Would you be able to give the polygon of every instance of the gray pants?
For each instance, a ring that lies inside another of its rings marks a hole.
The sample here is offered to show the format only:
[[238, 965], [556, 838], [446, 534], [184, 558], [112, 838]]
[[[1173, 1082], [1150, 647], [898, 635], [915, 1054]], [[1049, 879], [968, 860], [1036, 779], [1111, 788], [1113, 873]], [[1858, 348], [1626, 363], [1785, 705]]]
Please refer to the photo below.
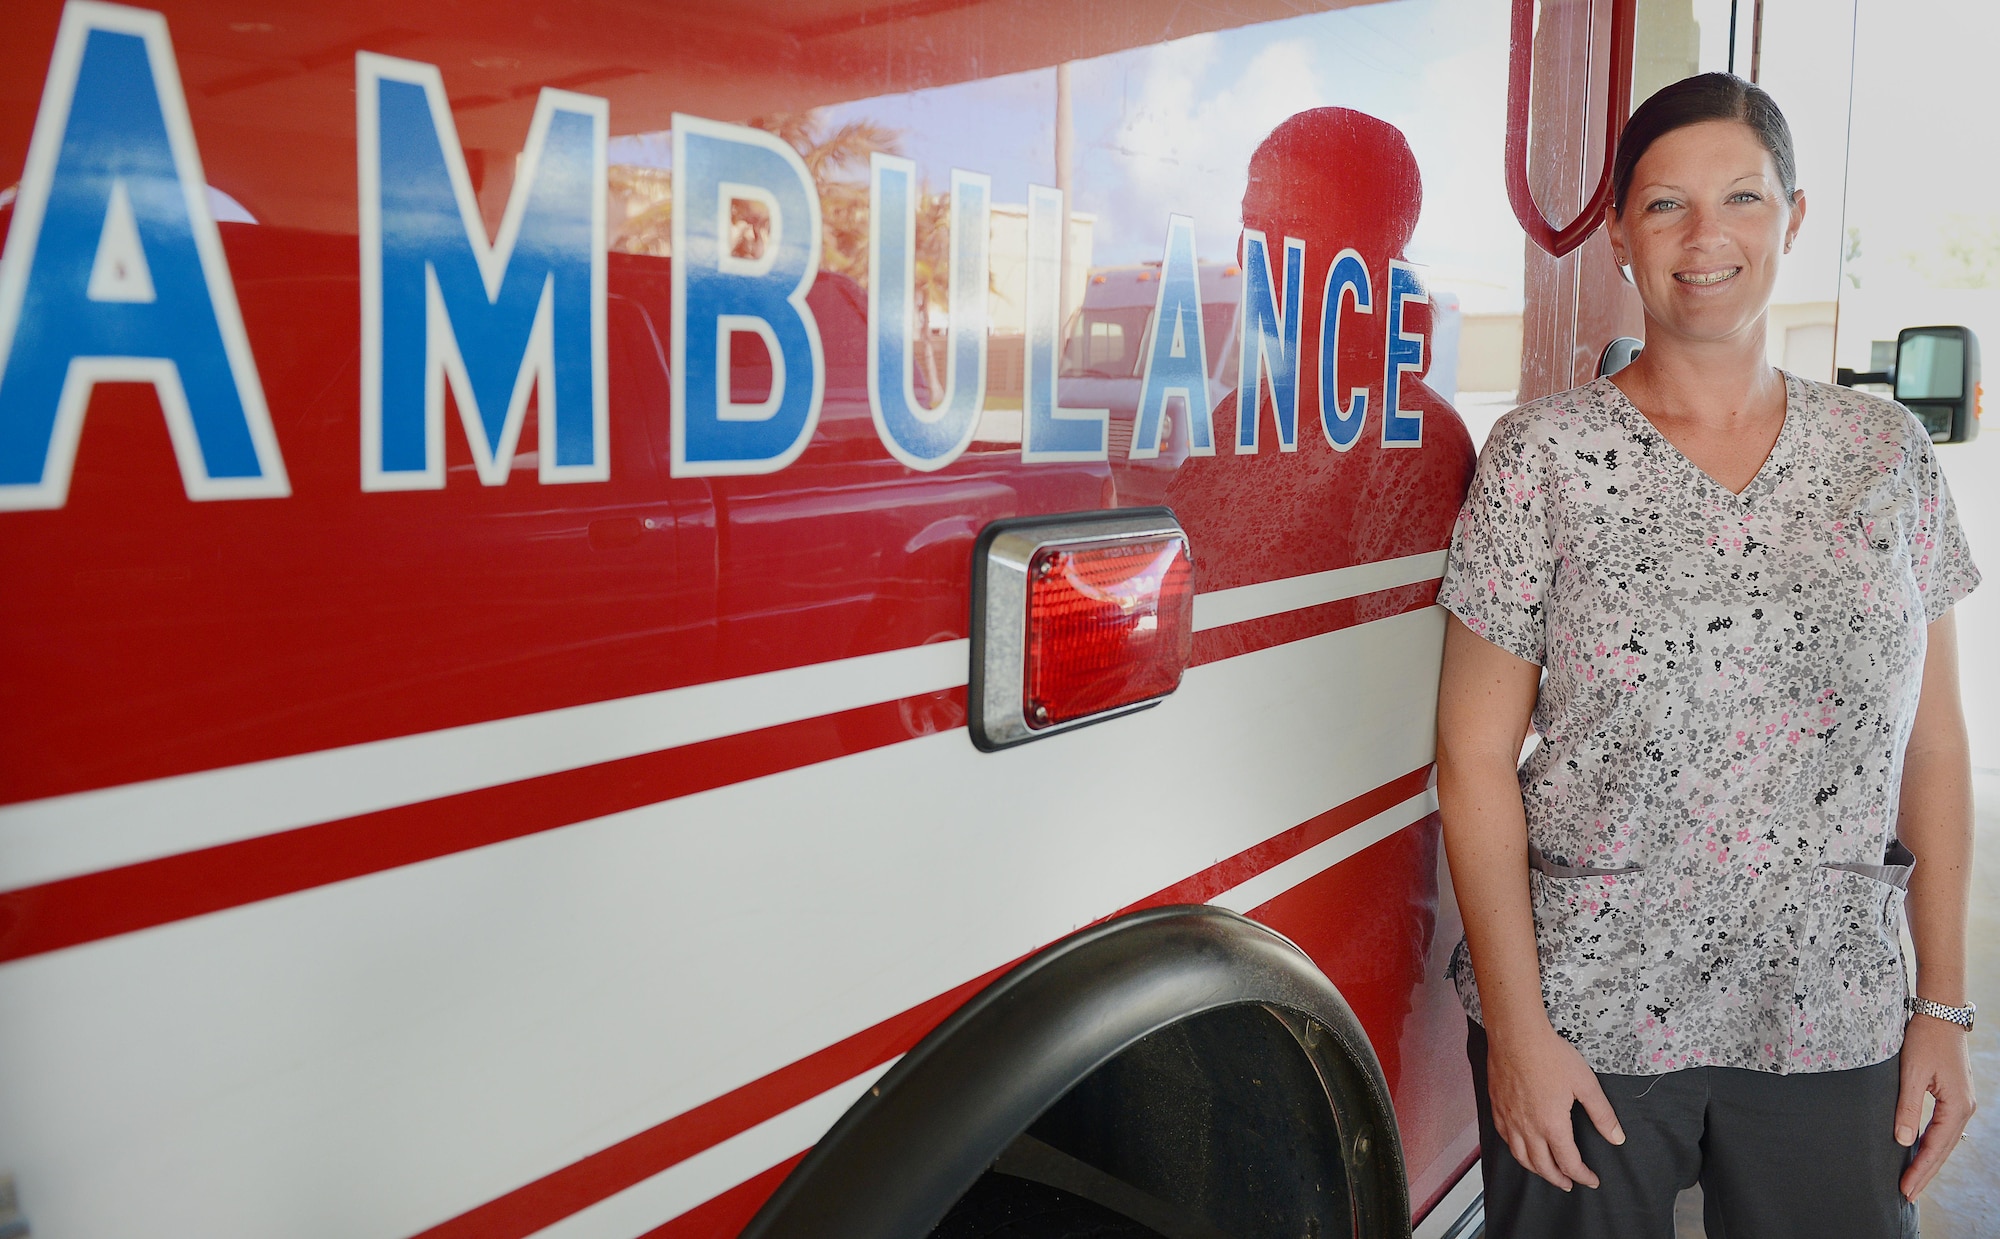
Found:
[[1692, 1068], [1651, 1076], [1599, 1074], [1599, 1079], [1628, 1137], [1625, 1146], [1610, 1146], [1577, 1105], [1571, 1116], [1580, 1153], [1603, 1186], [1563, 1192], [1521, 1166], [1493, 1127], [1486, 1075], [1487, 1043], [1483, 1028], [1470, 1023], [1468, 1043], [1480, 1125], [1488, 1239], [1674, 1239], [1674, 1200], [1681, 1189], [1701, 1183], [1708, 1239], [1917, 1239], [1917, 1206], [1902, 1200], [1897, 1183], [1912, 1154], [1893, 1139], [1893, 1117], [1899, 1090], [1899, 1060], [1849, 1070], [1784, 1076], [1737, 1068]]

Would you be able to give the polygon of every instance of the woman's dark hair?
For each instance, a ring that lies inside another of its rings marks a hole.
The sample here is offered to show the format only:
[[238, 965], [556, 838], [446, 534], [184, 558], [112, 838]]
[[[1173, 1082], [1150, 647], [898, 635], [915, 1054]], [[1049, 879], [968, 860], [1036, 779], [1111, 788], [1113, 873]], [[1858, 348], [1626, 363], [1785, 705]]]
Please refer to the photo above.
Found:
[[1757, 86], [1732, 74], [1713, 72], [1683, 79], [1659, 90], [1640, 105], [1625, 124], [1617, 145], [1614, 164], [1613, 206], [1622, 216], [1637, 162], [1659, 137], [1686, 126], [1717, 120], [1736, 121], [1749, 126], [1771, 155], [1788, 205], [1795, 192], [1796, 167], [1791, 131], [1782, 113], [1770, 95]]

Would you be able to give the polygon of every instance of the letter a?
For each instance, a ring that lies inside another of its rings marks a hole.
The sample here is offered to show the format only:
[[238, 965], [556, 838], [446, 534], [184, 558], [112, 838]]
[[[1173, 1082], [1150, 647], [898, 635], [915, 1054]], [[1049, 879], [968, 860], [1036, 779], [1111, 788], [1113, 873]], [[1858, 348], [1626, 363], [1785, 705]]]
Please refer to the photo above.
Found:
[[74, 0], [64, 9], [0, 270], [0, 509], [58, 508], [65, 503], [91, 389], [101, 381], [138, 381], [155, 386], [187, 494], [193, 500], [286, 496], [289, 486], [215, 224], [164, 18], [155, 12]]
[[1213, 455], [1213, 447], [1205, 344], [1193, 218], [1170, 213], [1151, 334], [1129, 456], [1130, 460], [1158, 458], [1169, 400], [1180, 399], [1189, 432], [1191, 455]]

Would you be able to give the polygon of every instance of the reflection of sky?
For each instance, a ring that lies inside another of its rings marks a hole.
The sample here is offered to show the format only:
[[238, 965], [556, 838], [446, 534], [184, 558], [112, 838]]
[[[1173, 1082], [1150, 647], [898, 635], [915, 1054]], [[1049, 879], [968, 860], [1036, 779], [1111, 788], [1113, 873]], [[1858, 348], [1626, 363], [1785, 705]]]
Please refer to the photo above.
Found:
[[627, 165], [663, 169], [671, 169], [671, 131], [645, 133], [610, 137], [607, 146], [608, 162], [613, 165]]
[[[1273, 126], [1300, 109], [1331, 104], [1356, 108], [1397, 125], [1412, 145], [1426, 186], [1424, 207], [1409, 253], [1437, 289], [1456, 292], [1470, 312], [1516, 311], [1521, 307], [1523, 238], [1505, 199], [1503, 169], [1508, 5], [1496, 0], [1393, 0], [1207, 34], [1079, 62], [1073, 67], [1076, 209], [1097, 215], [1093, 259], [1101, 265], [1157, 259], [1169, 211], [1192, 215], [1204, 258], [1234, 255], [1247, 157]], [[1792, 121], [1800, 175], [1813, 206], [1777, 288], [1777, 302], [1831, 301], [1840, 285], [1841, 195], [1848, 137], [1847, 78], [1853, 0], [1766, 0], [1763, 76]], [[1053, 184], [1054, 73], [1047, 69], [829, 107], [829, 122], [865, 117], [904, 133], [903, 147], [930, 185], [943, 185], [953, 165], [991, 174], [997, 202], [1021, 203], [1028, 183]], [[1859, 73], [1863, 95], [1880, 80], [1915, 90], [1887, 64], [1934, 64], [1947, 55], [1969, 63], [1925, 78], [1922, 91], [1936, 103], [1926, 115], [1977, 116], [1991, 127], [1991, 92], [1977, 63], [1992, 41], [1979, 36], [1939, 42], [1938, 28], [2000, 28], [2000, 10], [1982, 0], [1909, 0], [1928, 20], [1890, 21], [1900, 0], [1863, 0], [1864, 24], [1872, 24]], [[1876, 265], [1897, 256], [1898, 231], [1934, 245], [1938, 218], [1955, 211], [1985, 216], [1990, 189], [1911, 197], [1901, 177], [1864, 177], [1858, 219]], [[1857, 106], [1855, 142], [1875, 166], [1884, 150], [1924, 149], [1926, 177], [2000, 166], [1947, 153], [1964, 148], [1961, 124], [1909, 125], [1903, 112]], [[1692, 0], [1701, 29], [1701, 68], [1726, 65], [1729, 0]], [[612, 138], [610, 161], [665, 168], [670, 162], [667, 134]], [[1877, 114], [1887, 119], [1862, 138]]]
[[[1469, 311], [1517, 310], [1521, 303], [1522, 237], [1506, 203], [1502, 173], [1508, 6], [1488, 0], [1398, 0], [1183, 39], [1076, 63], [1073, 69], [1075, 209], [1097, 215], [1093, 260], [1101, 265], [1158, 258], [1169, 211], [1193, 216], [1202, 256], [1222, 259], [1235, 251], [1248, 156], [1283, 118], [1307, 108], [1337, 104], [1370, 113], [1401, 128], [1414, 150], [1425, 182], [1425, 204], [1409, 257], [1429, 266], [1433, 285], [1457, 291]], [[941, 184], [955, 165], [992, 175], [996, 202], [1023, 202], [1028, 183], [1053, 183], [1054, 73], [1042, 70], [846, 104], [828, 110], [829, 121], [866, 118], [904, 132], [903, 148], [931, 184]]]

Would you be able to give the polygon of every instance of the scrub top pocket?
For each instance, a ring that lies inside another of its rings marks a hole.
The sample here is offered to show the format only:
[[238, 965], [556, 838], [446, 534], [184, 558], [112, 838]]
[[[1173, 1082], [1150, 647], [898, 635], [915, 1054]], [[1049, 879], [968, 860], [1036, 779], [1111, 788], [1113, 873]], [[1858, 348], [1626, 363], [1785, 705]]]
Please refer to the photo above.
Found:
[[1535, 852], [1543, 867], [1531, 867], [1529, 877], [1544, 998], [1556, 1031], [1574, 1042], [1629, 1027], [1646, 995], [1649, 953], [1652, 948], [1643, 902], [1643, 867], [1607, 871], [1552, 864]]
[[1876, 1062], [1898, 1052], [1907, 1017], [1904, 1007], [1907, 985], [1900, 931], [1904, 896], [1910, 870], [1908, 865], [1820, 865], [1809, 884], [1805, 948], [1796, 991], [1807, 1000], [1796, 1023], [1788, 1070], [1812, 1069], [1823, 1061], [1854, 1065], [1851, 1046], [1872, 1045]]

